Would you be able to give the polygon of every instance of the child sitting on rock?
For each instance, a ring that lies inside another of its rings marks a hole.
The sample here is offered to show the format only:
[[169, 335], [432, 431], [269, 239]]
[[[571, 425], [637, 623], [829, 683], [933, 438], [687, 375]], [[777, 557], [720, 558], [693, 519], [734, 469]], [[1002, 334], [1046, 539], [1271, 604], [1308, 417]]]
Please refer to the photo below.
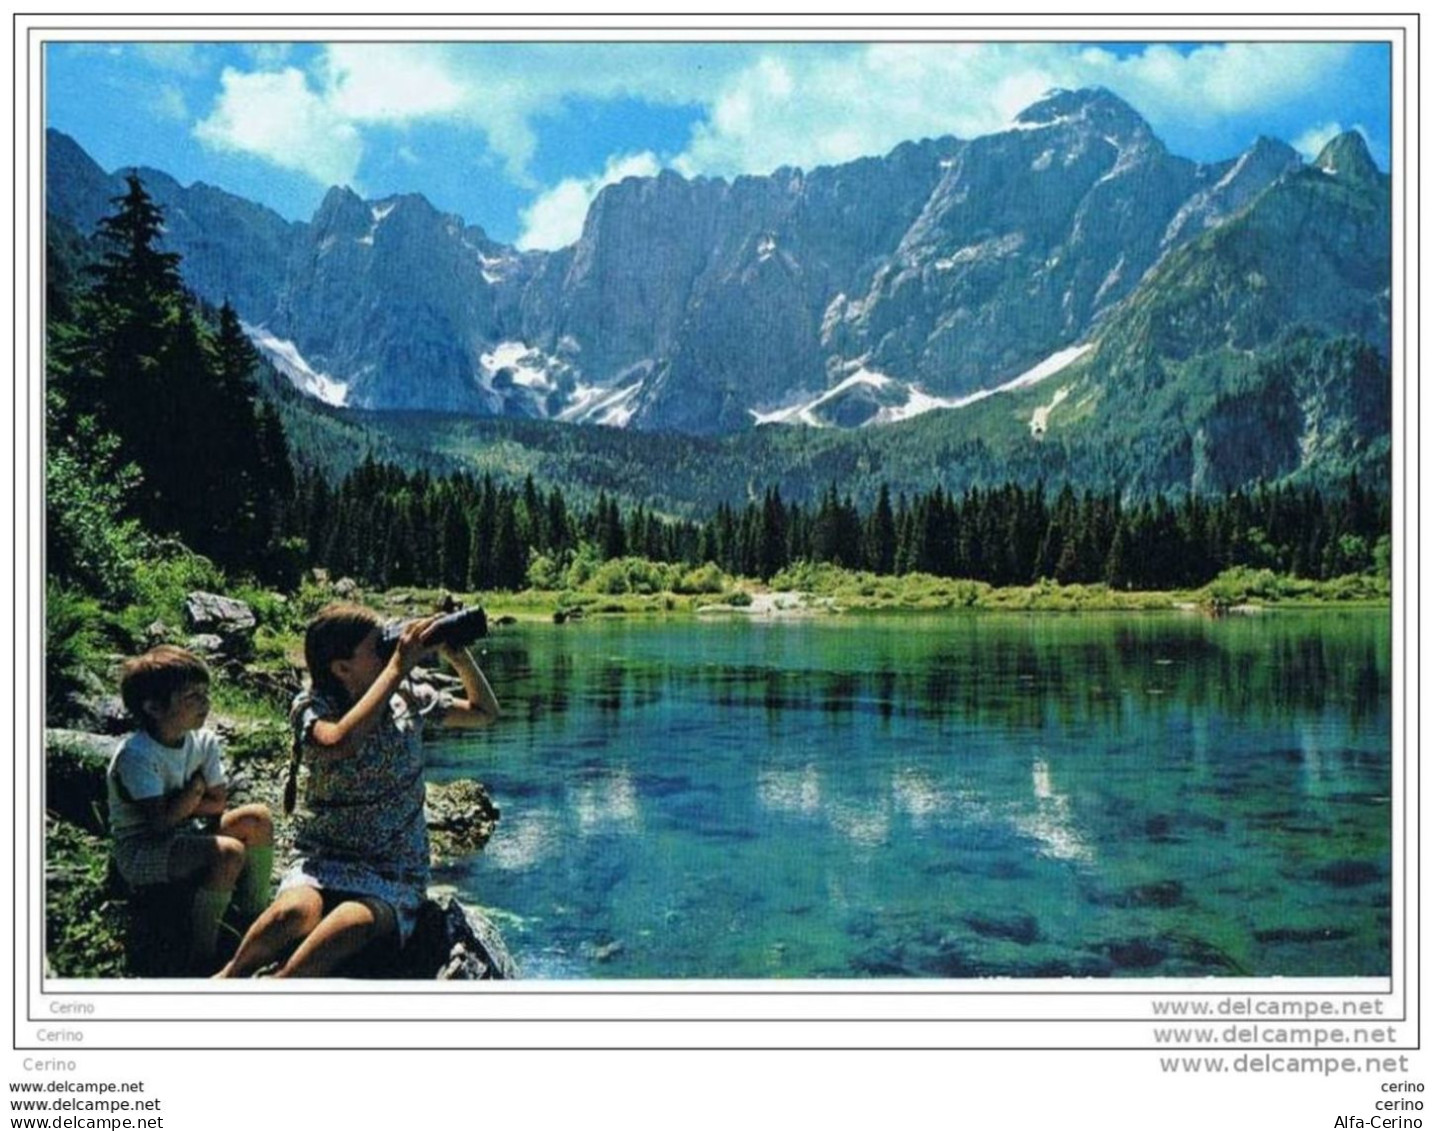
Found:
[[254, 916], [268, 903], [273, 857], [272, 819], [266, 805], [253, 804], [227, 810], [227, 789], [218, 736], [203, 727], [209, 711], [209, 672], [202, 660], [184, 649], [164, 644], [125, 662], [119, 686], [124, 704], [141, 728], [120, 744], [108, 768], [107, 781], [114, 861], [123, 879], [136, 888], [198, 878], [190, 914], [190, 973], [213, 970], [219, 927], [238, 885], [242, 909]]
[[275, 977], [320, 976], [334, 971], [342, 962], [376, 945], [407, 942], [428, 889], [430, 847], [425, 816], [424, 760], [419, 741], [424, 726], [473, 727], [492, 723], [500, 709], [488, 682], [465, 647], [439, 643], [436, 648], [462, 679], [463, 696], [460, 700], [408, 678], [421, 655], [435, 646], [430, 640], [439, 616], [408, 622], [395, 643], [384, 643], [380, 616], [362, 605], [338, 604], [323, 608], [307, 628], [304, 651], [312, 687], [298, 696], [291, 711], [296, 746], [285, 807], [290, 807], [300, 754], [309, 762], [309, 779], [294, 838], [299, 856], [285, 874], [275, 903], [255, 921], [221, 976], [244, 976], [264, 968], [297, 943]]

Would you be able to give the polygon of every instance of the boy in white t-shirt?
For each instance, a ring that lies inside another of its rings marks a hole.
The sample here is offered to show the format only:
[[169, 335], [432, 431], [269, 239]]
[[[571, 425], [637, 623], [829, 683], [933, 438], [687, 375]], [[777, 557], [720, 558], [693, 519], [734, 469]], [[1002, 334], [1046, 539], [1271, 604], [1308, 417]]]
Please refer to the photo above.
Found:
[[197, 655], [166, 644], [125, 662], [120, 682], [121, 698], [141, 729], [128, 737], [115, 752], [107, 774], [113, 853], [120, 874], [136, 888], [199, 877], [191, 914], [190, 973], [213, 968], [219, 925], [239, 884], [242, 908], [254, 916], [268, 904], [273, 858], [273, 830], [269, 808], [258, 803], [227, 810], [227, 789], [218, 736], [201, 728], [209, 712], [209, 671]]

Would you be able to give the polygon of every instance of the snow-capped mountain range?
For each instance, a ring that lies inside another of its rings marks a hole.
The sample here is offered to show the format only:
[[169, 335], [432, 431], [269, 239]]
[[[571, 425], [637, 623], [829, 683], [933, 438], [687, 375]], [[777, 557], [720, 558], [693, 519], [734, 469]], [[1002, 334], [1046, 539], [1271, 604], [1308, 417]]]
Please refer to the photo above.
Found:
[[[435, 410], [534, 417], [638, 429], [720, 434], [766, 424], [858, 428], [961, 407], [1042, 381], [1097, 354], [1103, 328], [1179, 255], [1199, 255], [1202, 242], [1285, 180], [1309, 171], [1292, 147], [1266, 138], [1226, 161], [1202, 165], [1170, 154], [1134, 110], [1105, 90], [1055, 91], [1022, 113], [1010, 130], [969, 140], [946, 138], [905, 143], [886, 156], [805, 172], [784, 167], [768, 176], [687, 180], [670, 171], [609, 186], [594, 201], [578, 243], [555, 252], [519, 252], [413, 194], [366, 201], [344, 187], [331, 189], [311, 221], [300, 224], [207, 185], [182, 186], [157, 169], [139, 173], [165, 214], [167, 246], [181, 254], [187, 283], [206, 300], [232, 302], [257, 346], [304, 393], [329, 403], [378, 410]], [[1273, 312], [1248, 344], [1274, 340], [1294, 316], [1314, 311], [1327, 333], [1353, 333], [1388, 351], [1387, 250], [1374, 248], [1363, 270], [1314, 273], [1252, 264], [1251, 301]], [[122, 186], [121, 172], [106, 174], [70, 139], [51, 130], [46, 143], [49, 214], [88, 232]], [[1384, 182], [1356, 133], [1333, 141], [1313, 168], [1358, 187]], [[1306, 215], [1272, 234], [1290, 242], [1273, 260], [1299, 264], [1313, 224], [1327, 243], [1340, 219]], [[1283, 297], [1280, 287], [1317, 292]]]

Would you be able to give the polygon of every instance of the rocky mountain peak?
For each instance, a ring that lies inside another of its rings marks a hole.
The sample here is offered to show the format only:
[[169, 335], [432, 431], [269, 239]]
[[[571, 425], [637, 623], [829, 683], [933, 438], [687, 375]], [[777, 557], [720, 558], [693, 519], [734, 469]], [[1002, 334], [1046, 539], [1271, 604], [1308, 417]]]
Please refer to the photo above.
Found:
[[1095, 87], [1077, 90], [1055, 89], [1047, 92], [1043, 98], [1020, 113], [1015, 120], [1017, 125], [1027, 127], [1072, 122], [1079, 122], [1121, 141], [1140, 141], [1153, 139], [1152, 131], [1143, 118], [1127, 103], [1105, 88]]
[[1374, 180], [1380, 175], [1362, 135], [1356, 131], [1347, 131], [1338, 135], [1325, 146], [1314, 162], [1314, 167], [1330, 175], [1345, 176], [1364, 181]]
[[311, 222], [316, 230], [324, 231], [328, 230], [366, 227], [369, 221], [368, 207], [357, 193], [346, 186], [334, 186], [327, 191]]

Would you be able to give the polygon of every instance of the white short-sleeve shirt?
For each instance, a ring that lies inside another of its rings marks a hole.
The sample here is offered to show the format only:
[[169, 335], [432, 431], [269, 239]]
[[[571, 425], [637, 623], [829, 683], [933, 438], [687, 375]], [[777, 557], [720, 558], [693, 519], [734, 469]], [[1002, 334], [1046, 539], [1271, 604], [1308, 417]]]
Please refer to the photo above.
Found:
[[176, 748], [166, 746], [144, 731], [135, 732], [120, 745], [111, 761], [107, 775], [111, 832], [117, 839], [149, 831], [142, 809], [135, 802], [164, 797], [182, 788], [196, 770], [202, 770], [205, 783], [210, 787], [224, 784], [226, 779], [221, 759], [221, 743], [210, 729], [187, 732], [181, 745]]

